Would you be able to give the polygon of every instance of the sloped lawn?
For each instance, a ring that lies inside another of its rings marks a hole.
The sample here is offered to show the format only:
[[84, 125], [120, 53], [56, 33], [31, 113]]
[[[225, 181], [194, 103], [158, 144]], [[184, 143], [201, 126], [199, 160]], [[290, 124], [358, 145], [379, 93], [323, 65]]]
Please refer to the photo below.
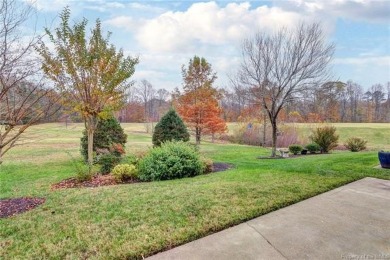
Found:
[[93, 188], [80, 188], [50, 191], [50, 185], [73, 176], [73, 169], [70, 161], [48, 162], [38, 164], [30, 163], [8, 163], [0, 167], [0, 198], [33, 197], [46, 198], [45, 203], [32, 210], [12, 217], [0, 219], [0, 259], [58, 258], [93, 258], [117, 258], [138, 259], [201, 237], [342, 185], [367, 176], [390, 179], [390, 171], [372, 168], [379, 163], [376, 152], [364, 152], [356, 153], [344, 152], [325, 155], [276, 160], [260, 160], [255, 158], [269, 153], [262, 148], [234, 145], [206, 144], [201, 147], [202, 152], [216, 161], [232, 163], [235, 167], [229, 170], [186, 179], [148, 183], [141, 183]]

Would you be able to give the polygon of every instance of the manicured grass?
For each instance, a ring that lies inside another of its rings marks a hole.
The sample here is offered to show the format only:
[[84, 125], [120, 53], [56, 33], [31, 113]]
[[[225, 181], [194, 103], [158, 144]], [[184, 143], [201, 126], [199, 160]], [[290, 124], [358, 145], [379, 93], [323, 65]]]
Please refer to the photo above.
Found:
[[[0, 198], [8, 198], [24, 196], [36, 196], [46, 198], [46, 203], [31, 211], [6, 219], [0, 219], [0, 259], [49, 258], [103, 258], [138, 259], [209, 234], [353, 181], [367, 176], [390, 179], [390, 171], [372, 168], [378, 164], [377, 154], [373, 152], [362, 152], [358, 153], [342, 152], [326, 155], [307, 156], [293, 159], [267, 160], [260, 160], [255, 157], [269, 154], [269, 151], [262, 148], [227, 144], [216, 144], [206, 143], [201, 146], [201, 152], [217, 161], [233, 163], [235, 168], [227, 171], [178, 180], [89, 188], [50, 191], [50, 184], [75, 175], [71, 162], [64, 150], [68, 150], [77, 157], [82, 125], [67, 130], [53, 123], [31, 130], [31, 135], [39, 133], [45, 138], [35, 140], [31, 147], [19, 147], [6, 157], [4, 165], [0, 166]], [[128, 151], [139, 151], [151, 145], [151, 138], [146, 134], [140, 133], [142, 125], [125, 125], [126, 132], [129, 136]], [[67, 145], [62, 146], [62, 137]], [[41, 151], [46, 151], [43, 157]]]
[[[386, 150], [390, 150], [390, 123], [334, 123], [330, 125], [335, 126], [340, 137], [339, 142], [342, 145], [348, 138], [353, 137], [360, 137], [368, 141], [367, 145], [368, 149], [373, 150], [379, 150], [383, 149]], [[310, 128], [321, 126], [322, 125], [314, 125], [310, 126], [310, 124], [296, 124], [301, 131], [302, 134], [306, 135], [310, 135]]]
[[[309, 143], [309, 137], [311, 134], [312, 129], [326, 125], [330, 125], [335, 126], [337, 130], [336, 133], [339, 134], [339, 145], [342, 146], [348, 138], [353, 137], [359, 137], [363, 138], [368, 141], [367, 146], [368, 150], [390, 150], [390, 123], [333, 123], [329, 124], [307, 123], [290, 123], [285, 125], [287, 126], [296, 127], [299, 135], [303, 140], [307, 140]], [[233, 133], [235, 128], [238, 126], [238, 123], [229, 123], [228, 128], [230, 133]], [[280, 127], [283, 128], [283, 124], [280, 124]]]

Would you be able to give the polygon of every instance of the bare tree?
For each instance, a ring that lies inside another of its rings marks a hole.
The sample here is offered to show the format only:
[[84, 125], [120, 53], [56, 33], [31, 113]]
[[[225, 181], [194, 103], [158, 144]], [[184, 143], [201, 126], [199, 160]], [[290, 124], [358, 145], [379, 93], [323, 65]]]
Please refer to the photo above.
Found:
[[165, 101], [166, 103], [167, 99], [170, 95], [169, 91], [168, 91], [165, 89], [158, 89], [157, 91], [157, 95], [159, 102], [159, 106], [161, 106]]
[[31, 7], [24, 5], [19, 1], [13, 0], [2, 0], [0, 4], [0, 164], [5, 153], [15, 146], [23, 133], [30, 126], [38, 123], [45, 117], [58, 110], [56, 103], [58, 96], [54, 91], [44, 88], [40, 75], [39, 62], [35, 57], [34, 52], [34, 48], [39, 38], [37, 35], [32, 35], [29, 39], [22, 36], [21, 31], [23, 26], [32, 13]]
[[382, 112], [381, 114], [382, 103], [386, 100], [385, 98], [385, 94], [383, 91], [383, 86], [380, 84], [376, 84], [371, 87], [371, 94], [372, 102], [374, 105], [374, 118], [375, 122], [380, 122], [381, 120]]
[[310, 87], [319, 85], [319, 82], [324, 82], [328, 77], [327, 68], [335, 49], [334, 45], [326, 43], [323, 32], [320, 25], [316, 23], [308, 25], [302, 23], [293, 30], [289, 30], [285, 28], [273, 34], [257, 33], [254, 37], [246, 39], [242, 46], [242, 54], [243, 58], [239, 74], [241, 82], [250, 87], [257, 87], [258, 91], [257, 96], [262, 99], [262, 104], [269, 118], [272, 128], [272, 156], [276, 156], [277, 128], [277, 121], [279, 113], [287, 103], [292, 101], [304, 91]]
[[142, 79], [138, 87], [136, 88], [136, 92], [138, 96], [141, 100], [143, 102], [144, 106], [145, 123], [148, 123], [151, 116], [151, 114], [153, 110], [153, 103], [151, 102], [156, 96], [156, 91], [151, 83], [145, 79]]

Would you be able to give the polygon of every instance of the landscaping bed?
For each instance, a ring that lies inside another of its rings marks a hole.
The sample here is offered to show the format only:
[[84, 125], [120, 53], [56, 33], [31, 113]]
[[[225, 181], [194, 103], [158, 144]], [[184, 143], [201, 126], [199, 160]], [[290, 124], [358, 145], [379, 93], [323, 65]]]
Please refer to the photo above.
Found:
[[[137, 183], [140, 181], [134, 180], [128, 180], [120, 182], [117, 182], [111, 174], [105, 175], [94, 175], [91, 180], [82, 181], [76, 180], [78, 179], [73, 177], [61, 181], [61, 182], [51, 185], [51, 190], [54, 190], [70, 188], [80, 188], [84, 187], [89, 188], [104, 186], [113, 185], [124, 184]], [[218, 172], [227, 170], [232, 168], [233, 166], [232, 164], [217, 162], [213, 163], [213, 172]]]
[[0, 218], [4, 218], [16, 215], [27, 211], [33, 209], [38, 206], [44, 203], [46, 199], [42, 198], [20, 197], [22, 198], [1, 199], [0, 200]]

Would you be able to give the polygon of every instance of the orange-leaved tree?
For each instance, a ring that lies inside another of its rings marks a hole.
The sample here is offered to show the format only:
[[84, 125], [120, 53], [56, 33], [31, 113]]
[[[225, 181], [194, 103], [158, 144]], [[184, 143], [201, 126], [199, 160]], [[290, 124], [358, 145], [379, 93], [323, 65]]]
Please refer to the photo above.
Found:
[[226, 123], [220, 118], [221, 110], [218, 103], [218, 92], [212, 85], [217, 77], [215, 73], [212, 70], [211, 64], [207, 62], [205, 58], [195, 57], [189, 61], [188, 67], [182, 66], [183, 88], [183, 94], [178, 91], [174, 96], [176, 109], [191, 131], [195, 132], [196, 144], [200, 144], [202, 134], [212, 133], [213, 134], [226, 131]]
[[227, 126], [225, 120], [220, 117], [222, 111], [218, 106], [218, 104], [209, 107], [208, 113], [211, 117], [206, 118], [205, 129], [205, 134], [210, 134], [212, 139], [212, 142], [214, 142], [216, 133], [217, 134], [221, 134], [226, 132], [227, 130]]

